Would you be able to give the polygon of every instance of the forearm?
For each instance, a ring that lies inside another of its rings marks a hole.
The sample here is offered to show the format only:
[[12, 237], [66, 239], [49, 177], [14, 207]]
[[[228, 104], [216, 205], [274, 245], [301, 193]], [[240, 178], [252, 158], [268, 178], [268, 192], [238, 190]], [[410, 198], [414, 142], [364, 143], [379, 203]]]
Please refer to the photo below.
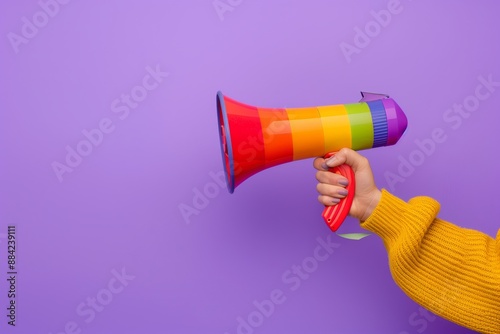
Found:
[[383, 240], [388, 251], [390, 268], [395, 281], [412, 299], [431, 311], [458, 324], [484, 333], [500, 333], [500, 232], [497, 240], [477, 231], [462, 228], [437, 218], [439, 203], [427, 197], [417, 197], [406, 203], [384, 190], [378, 205], [366, 221], [362, 222], [363, 227], [379, 235]]

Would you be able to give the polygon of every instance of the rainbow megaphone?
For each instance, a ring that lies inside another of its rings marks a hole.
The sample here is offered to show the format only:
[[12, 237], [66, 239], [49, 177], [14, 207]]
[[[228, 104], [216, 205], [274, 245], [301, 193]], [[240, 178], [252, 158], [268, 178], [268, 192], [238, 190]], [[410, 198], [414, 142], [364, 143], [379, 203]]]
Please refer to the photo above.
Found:
[[[226, 97], [219, 91], [216, 99], [221, 149], [227, 187], [230, 193], [245, 180], [251, 176], [265, 169], [281, 164], [297, 160], [322, 156], [328, 156], [344, 147], [359, 150], [392, 145], [398, 141], [407, 128], [407, 119], [403, 111], [393, 99], [386, 95], [361, 92], [363, 98], [357, 103], [300, 108], [264, 108], [247, 105]], [[354, 173], [349, 166], [343, 165], [329, 170], [343, 175], [349, 179], [348, 196], [335, 206], [324, 207], [323, 216], [328, 226], [334, 231], [338, 229], [348, 214], [353, 200], [355, 185]]]

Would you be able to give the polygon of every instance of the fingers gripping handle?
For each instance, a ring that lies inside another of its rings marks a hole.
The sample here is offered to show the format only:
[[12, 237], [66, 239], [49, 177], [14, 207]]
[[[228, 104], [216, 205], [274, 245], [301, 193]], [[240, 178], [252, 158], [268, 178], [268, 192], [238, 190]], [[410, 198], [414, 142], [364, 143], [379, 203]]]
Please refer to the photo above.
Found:
[[[344, 198], [340, 200], [338, 204], [331, 206], [325, 206], [322, 216], [329, 227], [334, 233], [339, 228], [349, 213], [354, 198], [355, 188], [355, 176], [353, 171], [351, 167], [345, 164], [335, 167], [329, 169], [329, 171], [342, 175], [348, 179], [348, 185], [345, 189], [348, 191], [348, 195]], [[329, 157], [333, 154], [329, 154], [325, 158]]]

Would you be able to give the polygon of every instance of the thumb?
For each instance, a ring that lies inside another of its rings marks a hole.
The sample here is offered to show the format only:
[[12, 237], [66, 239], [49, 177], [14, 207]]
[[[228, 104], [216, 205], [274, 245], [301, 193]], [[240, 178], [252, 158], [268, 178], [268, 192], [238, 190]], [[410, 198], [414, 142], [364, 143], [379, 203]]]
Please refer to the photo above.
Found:
[[343, 164], [346, 164], [352, 167], [354, 171], [361, 169], [365, 161], [366, 158], [362, 156], [354, 150], [348, 148], [344, 148], [325, 161], [325, 163], [329, 168], [339, 166]]

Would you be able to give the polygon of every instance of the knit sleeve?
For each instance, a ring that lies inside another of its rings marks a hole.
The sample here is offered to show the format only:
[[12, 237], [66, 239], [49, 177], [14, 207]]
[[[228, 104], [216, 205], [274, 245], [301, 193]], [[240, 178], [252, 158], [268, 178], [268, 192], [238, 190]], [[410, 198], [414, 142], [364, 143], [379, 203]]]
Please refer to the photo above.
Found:
[[484, 333], [500, 333], [500, 229], [496, 240], [485, 234], [474, 230], [462, 228], [437, 218], [440, 206], [438, 202], [428, 197], [415, 197], [406, 203], [383, 189], [381, 201], [368, 219], [360, 225], [381, 237], [388, 252], [390, 270], [395, 281], [408, 296], [427, 309], [440, 316], [465, 327]]

